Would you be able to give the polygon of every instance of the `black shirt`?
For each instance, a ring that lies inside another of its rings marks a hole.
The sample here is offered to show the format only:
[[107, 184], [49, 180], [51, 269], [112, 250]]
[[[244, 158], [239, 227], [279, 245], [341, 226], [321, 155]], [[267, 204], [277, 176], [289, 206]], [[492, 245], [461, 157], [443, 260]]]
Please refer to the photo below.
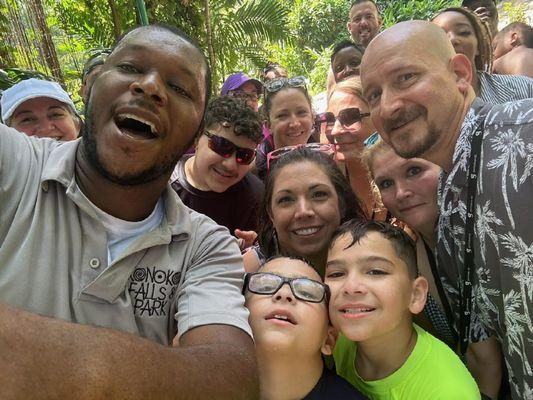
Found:
[[363, 400], [367, 398], [362, 394], [348, 382], [334, 372], [326, 367], [325, 366], [322, 375], [319, 381], [309, 394], [308, 394], [301, 400], [349, 400]]
[[186, 180], [185, 169], [185, 161], [193, 155], [186, 155], [181, 157], [176, 167], [177, 177], [171, 184], [185, 205], [198, 212], [208, 216], [220, 225], [227, 227], [232, 235], [236, 228], [243, 230], [257, 230], [258, 214], [264, 191], [264, 186], [261, 180], [251, 173], [247, 173], [242, 180], [227, 189], [225, 192], [219, 193], [211, 191], [203, 191], [195, 188]]

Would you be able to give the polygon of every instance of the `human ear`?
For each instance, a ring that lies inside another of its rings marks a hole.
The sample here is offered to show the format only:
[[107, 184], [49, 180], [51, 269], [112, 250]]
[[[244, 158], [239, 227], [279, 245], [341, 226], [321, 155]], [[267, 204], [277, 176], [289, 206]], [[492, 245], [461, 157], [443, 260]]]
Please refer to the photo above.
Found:
[[419, 276], [412, 283], [412, 290], [411, 301], [409, 307], [409, 311], [413, 314], [419, 314], [423, 310], [426, 303], [428, 290], [428, 282], [425, 277]]
[[328, 325], [326, 338], [321, 348], [321, 353], [324, 355], [331, 355], [333, 352], [338, 335], [338, 330], [331, 325]]
[[521, 44], [517, 33], [516, 32], [512, 32], [510, 36], [510, 44], [513, 48], [518, 46]]
[[347, 25], [347, 29], [350, 34], [351, 32], [351, 22], [348, 22]]
[[473, 78], [473, 69], [472, 65], [469, 60], [465, 55], [461, 54], [455, 54], [450, 61], [450, 62], [453, 73], [455, 74], [457, 86], [461, 92], [461, 93], [465, 93], [471, 85]]

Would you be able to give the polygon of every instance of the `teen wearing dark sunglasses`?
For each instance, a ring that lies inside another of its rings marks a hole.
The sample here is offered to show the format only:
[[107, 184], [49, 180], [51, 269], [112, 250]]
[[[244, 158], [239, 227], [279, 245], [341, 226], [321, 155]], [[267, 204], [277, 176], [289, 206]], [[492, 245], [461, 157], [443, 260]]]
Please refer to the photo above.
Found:
[[206, 110], [205, 129], [196, 140], [196, 153], [192, 156], [185, 156], [179, 161], [171, 178], [172, 185], [187, 206], [210, 217], [219, 224], [227, 227], [233, 235], [236, 229], [246, 231], [256, 231], [257, 215], [263, 194], [263, 182], [250, 172], [257, 145], [262, 138], [261, 117], [247, 105], [244, 100], [228, 96], [223, 96], [212, 101]]
[[270, 260], [256, 273], [246, 275], [243, 291], [250, 314], [250, 322], [254, 335], [262, 391], [261, 398], [267, 400], [279, 400], [298, 399], [309, 400], [340, 399], [364, 399], [362, 395], [347, 382], [325, 367], [322, 356], [332, 354], [336, 336], [329, 322], [327, 303], [329, 298], [329, 288], [324, 284], [316, 271], [307, 262], [296, 258], [278, 257]]

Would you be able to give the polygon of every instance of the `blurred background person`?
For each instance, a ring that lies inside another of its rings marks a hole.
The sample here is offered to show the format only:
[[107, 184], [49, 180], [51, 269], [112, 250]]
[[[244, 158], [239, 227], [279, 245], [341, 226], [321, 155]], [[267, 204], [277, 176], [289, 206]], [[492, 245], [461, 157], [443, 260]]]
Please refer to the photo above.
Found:
[[47, 137], [63, 141], [73, 140], [77, 138], [81, 127], [81, 120], [77, 113], [73, 102], [68, 94], [58, 83], [32, 78], [20, 82], [5, 90], [2, 94], [1, 101], [2, 119], [6, 125], [12, 127], [28, 136]]
[[502, 74], [521, 75], [533, 78], [533, 29], [531, 26], [521, 22], [513, 22], [501, 30], [493, 39], [493, 50], [494, 54], [493, 73]]
[[259, 108], [259, 98], [263, 90], [263, 85], [259, 80], [251, 78], [242, 72], [238, 72], [231, 75], [225, 80], [220, 91], [222, 96], [227, 95], [239, 98], [244, 99], [253, 110], [257, 112]]

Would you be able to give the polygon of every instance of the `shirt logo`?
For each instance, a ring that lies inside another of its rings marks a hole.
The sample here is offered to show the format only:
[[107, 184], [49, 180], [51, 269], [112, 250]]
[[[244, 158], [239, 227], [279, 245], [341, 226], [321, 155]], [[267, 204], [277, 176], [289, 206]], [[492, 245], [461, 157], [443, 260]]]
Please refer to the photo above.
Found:
[[174, 296], [181, 277], [182, 272], [162, 269], [155, 267], [137, 267], [130, 276], [130, 281], [128, 289], [132, 299], [135, 315], [152, 317], [153, 316], [168, 316], [170, 298], [171, 300]]

